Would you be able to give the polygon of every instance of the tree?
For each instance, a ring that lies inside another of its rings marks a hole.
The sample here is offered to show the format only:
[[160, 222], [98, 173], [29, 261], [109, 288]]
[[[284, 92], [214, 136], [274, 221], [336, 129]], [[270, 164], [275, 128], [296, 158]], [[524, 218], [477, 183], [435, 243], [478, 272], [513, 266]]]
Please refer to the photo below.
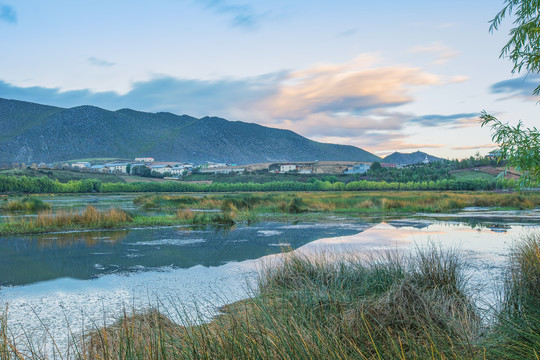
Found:
[[380, 163], [381, 162], [376, 161], [371, 164], [370, 170], [374, 171], [378, 171], [382, 169], [382, 167]]
[[540, 134], [536, 127], [530, 128], [524, 128], [521, 121], [518, 122], [517, 126], [513, 126], [503, 123], [499, 120], [483, 111], [481, 116], [482, 122], [482, 126], [490, 125], [492, 129], [492, 140], [499, 145], [501, 152], [500, 159], [508, 159], [507, 167], [513, 167], [522, 173], [520, 184], [522, 188], [540, 181]]
[[[490, 22], [490, 31], [492, 32], [499, 29], [503, 19], [508, 16], [514, 16], [515, 27], [510, 30], [510, 39], [501, 50], [500, 57], [508, 56], [514, 64], [512, 72], [521, 72], [523, 68], [528, 73], [540, 74], [540, 2], [536, 0], [506, 0], [503, 8]], [[482, 126], [490, 125], [492, 132], [492, 138], [501, 148], [501, 158], [506, 158], [508, 162], [507, 166], [513, 166], [521, 172], [520, 187], [525, 187], [540, 181], [540, 135], [537, 127], [525, 128], [520, 120], [517, 126], [512, 126], [499, 120], [483, 111], [481, 116]], [[533, 92], [534, 96], [540, 94], [540, 85]]]
[[[508, 16], [515, 16], [514, 24], [517, 25], [509, 31], [510, 39], [501, 50], [500, 57], [509, 57], [514, 64], [512, 72], [519, 72], [523, 69], [530, 73], [540, 73], [540, 2], [537, 0], [506, 0], [503, 8], [490, 22], [490, 32], [498, 30], [504, 18]], [[534, 90], [533, 94], [538, 95], [540, 92], [540, 85]]]

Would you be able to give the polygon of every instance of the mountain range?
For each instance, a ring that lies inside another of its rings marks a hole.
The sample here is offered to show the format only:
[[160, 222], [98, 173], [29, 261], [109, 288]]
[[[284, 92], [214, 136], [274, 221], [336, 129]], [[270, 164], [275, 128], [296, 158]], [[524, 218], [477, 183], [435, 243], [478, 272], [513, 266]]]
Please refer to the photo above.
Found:
[[408, 165], [416, 164], [421, 163], [427, 158], [431, 162], [443, 161], [444, 159], [436, 157], [420, 151], [417, 151], [412, 153], [405, 153], [395, 152], [390, 155], [386, 156], [383, 160], [384, 163], [388, 163]]
[[159, 161], [182, 161], [198, 163], [209, 161], [243, 164], [265, 162], [332, 160], [361, 161], [367, 162], [382, 161], [379, 157], [358, 147], [316, 142], [291, 131], [266, 127], [260, 125], [238, 121], [230, 121], [216, 117], [197, 118], [185, 115], [177, 115], [165, 112], [151, 113], [125, 109], [111, 111], [91, 106], [81, 106], [70, 108], [63, 108], [0, 98], [0, 162], [52, 162], [75, 159], [152, 157]]

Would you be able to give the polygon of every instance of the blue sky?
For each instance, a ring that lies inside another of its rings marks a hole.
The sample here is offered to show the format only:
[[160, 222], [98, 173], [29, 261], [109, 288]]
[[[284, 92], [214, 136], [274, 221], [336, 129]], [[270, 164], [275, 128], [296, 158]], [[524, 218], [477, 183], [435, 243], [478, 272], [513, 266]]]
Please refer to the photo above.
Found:
[[426, 1], [305, 1], [179, 0], [131, 1], [0, 0], [0, 97], [67, 107], [89, 104], [113, 110], [129, 107], [141, 111], [166, 111], [200, 117], [208, 115], [290, 129], [314, 140], [355, 145], [382, 156], [395, 151], [407, 152], [420, 150], [448, 158], [459, 158], [489, 151], [494, 148], [488, 129], [479, 127], [478, 115], [483, 109], [506, 121], [515, 122], [520, 119], [530, 126], [535, 125], [539, 99], [529, 95], [540, 80], [538, 76], [511, 73], [511, 62], [499, 58], [499, 52], [506, 40], [511, 21], [507, 20], [501, 31], [490, 35], [488, 21], [502, 8], [502, 2], [482, 0]]

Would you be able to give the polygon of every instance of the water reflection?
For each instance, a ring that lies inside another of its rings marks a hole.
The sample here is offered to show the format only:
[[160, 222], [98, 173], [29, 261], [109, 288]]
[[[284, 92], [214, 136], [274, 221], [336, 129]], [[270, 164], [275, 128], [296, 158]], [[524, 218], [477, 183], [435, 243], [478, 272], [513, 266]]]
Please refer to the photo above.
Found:
[[126, 237], [130, 230], [118, 230], [116, 231], [95, 231], [73, 232], [64, 232], [44, 235], [36, 237], [38, 248], [51, 247], [67, 247], [82, 243], [88, 247], [93, 247], [99, 244], [113, 244], [122, 240]]
[[67, 277], [79, 279], [90, 279], [113, 273], [128, 273], [179, 268], [188, 268], [198, 265], [208, 267], [251, 259], [256, 259], [269, 254], [279, 253], [282, 246], [298, 247], [322, 237], [352, 235], [373, 225], [359, 222], [354, 223], [308, 224], [291, 225], [276, 223], [261, 223], [256, 226], [241, 225], [234, 227], [169, 227], [136, 229], [117, 231], [94, 231], [58, 233], [35, 236], [17, 236], [0, 239], [0, 286], [29, 284], [41, 281]]

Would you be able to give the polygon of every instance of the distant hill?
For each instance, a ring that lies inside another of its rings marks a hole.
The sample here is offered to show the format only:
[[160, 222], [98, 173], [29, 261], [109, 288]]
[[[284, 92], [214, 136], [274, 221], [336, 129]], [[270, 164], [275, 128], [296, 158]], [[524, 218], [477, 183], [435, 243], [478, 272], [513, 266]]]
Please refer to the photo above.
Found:
[[209, 161], [243, 164], [263, 162], [308, 161], [318, 160], [381, 161], [378, 157], [358, 147], [315, 142], [288, 130], [270, 128], [251, 123], [227, 120], [215, 117], [196, 118], [185, 115], [180, 116], [169, 113], [148, 113], [126, 109], [111, 111], [91, 106], [81, 106], [68, 109], [0, 98], [0, 162], [51, 162], [72, 159], [101, 158], [130, 158], [149, 156], [161, 160], [200, 162]]
[[433, 156], [423, 152], [418, 151], [413, 153], [406, 153], [394, 152], [393, 154], [389, 155], [382, 160], [384, 163], [401, 164], [409, 165], [421, 163], [425, 160], [426, 156], [430, 162], [443, 161], [444, 159]]

